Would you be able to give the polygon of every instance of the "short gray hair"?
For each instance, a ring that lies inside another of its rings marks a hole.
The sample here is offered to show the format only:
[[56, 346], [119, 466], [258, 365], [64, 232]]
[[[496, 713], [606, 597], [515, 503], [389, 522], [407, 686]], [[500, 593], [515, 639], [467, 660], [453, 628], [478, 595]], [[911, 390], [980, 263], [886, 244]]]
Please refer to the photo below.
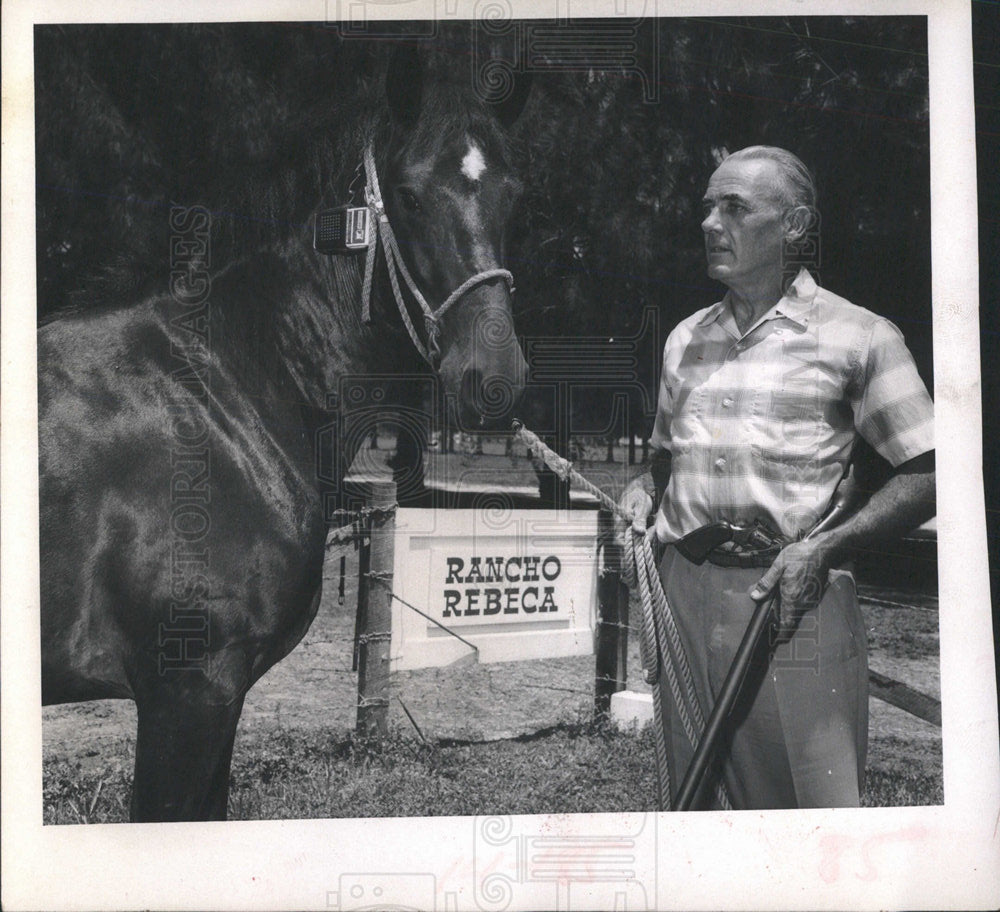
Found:
[[786, 202], [791, 206], [805, 206], [812, 212], [816, 212], [817, 194], [815, 182], [812, 174], [802, 161], [794, 154], [780, 147], [761, 145], [755, 145], [734, 152], [728, 156], [726, 160], [770, 160], [776, 164], [783, 178], [786, 189]]

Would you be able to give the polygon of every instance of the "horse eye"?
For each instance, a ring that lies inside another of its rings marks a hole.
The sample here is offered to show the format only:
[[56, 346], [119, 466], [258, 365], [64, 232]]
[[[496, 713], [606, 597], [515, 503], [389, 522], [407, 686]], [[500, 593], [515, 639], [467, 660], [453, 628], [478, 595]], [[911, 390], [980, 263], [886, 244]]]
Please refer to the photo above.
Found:
[[418, 212], [422, 209], [419, 202], [411, 190], [401, 187], [398, 191], [398, 196], [404, 207], [411, 212]]

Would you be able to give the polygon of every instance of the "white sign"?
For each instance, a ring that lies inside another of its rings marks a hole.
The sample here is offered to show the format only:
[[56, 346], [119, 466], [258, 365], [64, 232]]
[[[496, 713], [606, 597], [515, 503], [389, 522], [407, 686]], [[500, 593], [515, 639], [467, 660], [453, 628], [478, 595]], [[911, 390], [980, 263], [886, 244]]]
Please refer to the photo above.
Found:
[[480, 663], [593, 654], [597, 569], [597, 511], [509, 510], [397, 510], [393, 590], [421, 613], [393, 599], [391, 662], [393, 671], [446, 665], [474, 654], [469, 644], [476, 646]]

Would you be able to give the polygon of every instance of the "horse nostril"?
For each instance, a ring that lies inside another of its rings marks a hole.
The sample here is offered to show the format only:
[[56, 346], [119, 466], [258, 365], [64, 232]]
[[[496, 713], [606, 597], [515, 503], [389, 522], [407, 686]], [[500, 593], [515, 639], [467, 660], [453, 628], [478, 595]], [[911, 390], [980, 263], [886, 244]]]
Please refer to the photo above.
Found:
[[470, 368], [464, 374], [462, 380], [462, 395], [464, 400], [483, 420], [501, 418], [513, 409], [517, 396], [517, 387], [503, 375], [491, 375], [485, 379], [480, 369]]

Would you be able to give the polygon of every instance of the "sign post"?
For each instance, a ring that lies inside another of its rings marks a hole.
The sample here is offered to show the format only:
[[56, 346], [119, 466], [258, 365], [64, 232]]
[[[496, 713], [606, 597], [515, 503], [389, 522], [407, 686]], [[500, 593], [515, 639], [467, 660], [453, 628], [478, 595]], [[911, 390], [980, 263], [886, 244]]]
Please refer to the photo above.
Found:
[[359, 671], [357, 729], [361, 735], [385, 737], [388, 730], [388, 693], [390, 678], [390, 652], [392, 636], [392, 609], [396, 492], [395, 482], [373, 482], [369, 505], [372, 510], [371, 519], [368, 570], [360, 579], [359, 601], [365, 608], [358, 636], [358, 667]]
[[609, 510], [602, 508], [598, 514], [598, 535], [601, 546], [601, 568], [597, 582], [598, 613], [595, 643], [595, 714], [607, 716], [610, 710], [612, 694], [625, 689], [627, 678], [627, 659], [628, 591], [621, 579], [622, 549], [615, 536], [614, 518]]

